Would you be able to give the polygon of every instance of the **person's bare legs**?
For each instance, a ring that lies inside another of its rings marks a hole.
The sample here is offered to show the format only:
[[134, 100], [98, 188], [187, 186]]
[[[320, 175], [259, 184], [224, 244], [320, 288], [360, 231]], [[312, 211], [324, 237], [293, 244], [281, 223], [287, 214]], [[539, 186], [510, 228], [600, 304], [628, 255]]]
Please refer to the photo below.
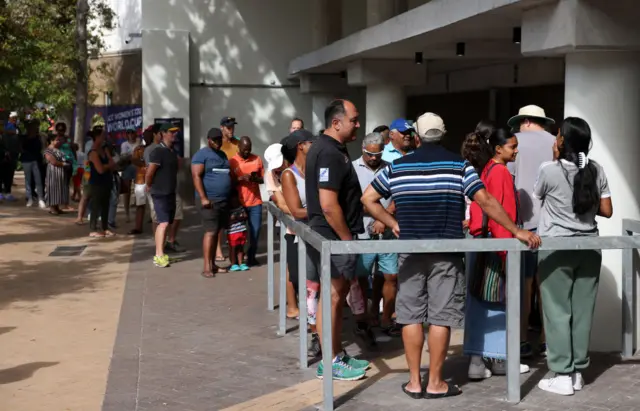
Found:
[[448, 351], [450, 339], [450, 328], [441, 326], [430, 325], [428, 336], [429, 356], [430, 360], [429, 367], [429, 379], [426, 391], [433, 394], [444, 393], [448, 392], [448, 384], [442, 379], [442, 370]]
[[216, 246], [217, 240], [217, 235], [213, 232], [205, 232], [203, 238], [203, 261], [204, 259], [203, 273], [207, 274], [216, 272], [215, 265], [212, 264], [212, 253]]
[[181, 223], [182, 220], [174, 220], [174, 221], [171, 225], [168, 231], [168, 242], [173, 243], [176, 241], [177, 234], [180, 227]]
[[389, 274], [384, 274], [384, 282], [382, 291], [383, 301], [383, 310], [381, 322], [381, 325], [384, 326], [390, 325], [392, 321], [392, 316], [395, 310], [395, 303], [397, 292], [397, 275]]
[[424, 344], [424, 333], [423, 324], [410, 324], [404, 326], [402, 329], [402, 337], [408, 368], [409, 368], [410, 378], [409, 382], [406, 387], [407, 392], [421, 393], [422, 391], [420, 369], [422, 352]]
[[137, 206], [136, 209], [135, 221], [135, 225], [134, 229], [140, 231], [138, 232], [143, 232], [143, 227], [145, 210], [145, 206], [141, 206]]
[[[338, 278], [332, 278], [331, 283], [331, 294], [332, 316], [331, 320], [332, 332], [332, 357], [336, 357], [338, 353], [342, 352], [342, 320], [343, 308], [346, 300], [346, 296], [349, 291], [350, 285], [349, 281], [342, 277]], [[322, 308], [323, 300], [321, 295], [318, 306], [316, 326], [319, 337], [322, 345]]]
[[164, 255], [164, 245], [166, 234], [169, 224], [167, 223], [159, 223], [155, 231], [156, 256], [160, 257]]
[[[295, 288], [289, 277], [289, 270], [287, 266], [286, 277], [287, 280], [286, 285], [286, 289], [287, 317], [290, 318], [297, 318], [300, 314], [296, 299]], [[243, 261], [240, 261], [239, 264], [243, 264]]]
[[216, 248], [216, 252], [215, 257], [216, 255], [216, 260], [225, 260], [225, 258], [222, 249], [222, 245], [224, 242], [224, 230], [220, 230], [218, 234], [218, 236]]
[[88, 203], [89, 199], [87, 196], [83, 195], [79, 203], [78, 209], [78, 213], [76, 221], [76, 223], [81, 223], [84, 221], [84, 217]]
[[130, 213], [131, 191], [131, 180], [122, 180], [123, 189], [124, 193], [123, 196], [124, 202], [124, 206], [126, 221], [127, 223], [130, 222]]

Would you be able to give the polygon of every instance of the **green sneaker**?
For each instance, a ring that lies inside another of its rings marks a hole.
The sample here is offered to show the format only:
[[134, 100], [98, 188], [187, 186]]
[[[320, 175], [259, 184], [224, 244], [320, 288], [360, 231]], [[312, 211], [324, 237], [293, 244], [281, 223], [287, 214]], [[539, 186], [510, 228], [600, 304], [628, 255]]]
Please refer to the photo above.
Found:
[[153, 262], [156, 267], [167, 268], [170, 264], [169, 257], [165, 253], [165, 255], [159, 257], [154, 255]]
[[[334, 380], [347, 381], [353, 381], [363, 379], [366, 373], [366, 369], [355, 369], [350, 366], [341, 359], [332, 363], [332, 375]], [[323, 377], [323, 364], [321, 361], [317, 369], [317, 378], [322, 379]]]
[[355, 369], [359, 369], [366, 370], [370, 368], [370, 362], [365, 360], [360, 360], [349, 356], [348, 354], [344, 353], [342, 357], [342, 361], [343, 361], [352, 368]]

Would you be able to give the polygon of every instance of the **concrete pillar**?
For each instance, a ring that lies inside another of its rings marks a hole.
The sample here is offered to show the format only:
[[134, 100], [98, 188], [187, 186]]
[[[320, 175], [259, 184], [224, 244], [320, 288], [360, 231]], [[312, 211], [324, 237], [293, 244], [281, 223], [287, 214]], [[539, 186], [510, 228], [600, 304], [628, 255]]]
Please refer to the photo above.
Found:
[[143, 125], [153, 124], [155, 118], [182, 118], [184, 122], [184, 158], [190, 158], [192, 152], [200, 148], [197, 139], [191, 147], [190, 130], [190, 35], [188, 31], [172, 30], [142, 30], [142, 77]]
[[334, 98], [331, 94], [322, 94], [318, 93], [312, 95], [312, 121], [310, 127], [310, 131], [315, 134], [326, 127], [325, 125], [324, 114], [325, 110]]
[[312, 24], [311, 28], [312, 32], [312, 44], [313, 50], [316, 50], [327, 45], [328, 44], [329, 30], [329, 16], [327, 4], [327, 0], [311, 0], [311, 8]]
[[[640, 163], [637, 159], [640, 148], [640, 66], [640, 52], [607, 52], [575, 52], [566, 56], [565, 87], [565, 116], [581, 117], [589, 123], [592, 133], [593, 144], [589, 157], [603, 166], [609, 182], [615, 214], [611, 219], [598, 219], [600, 235], [621, 235], [621, 222], [623, 218], [640, 219]], [[592, 349], [599, 351], [616, 351], [620, 349], [621, 316], [621, 251], [603, 251], [603, 264], [592, 336]]]
[[366, 90], [366, 133], [372, 132], [374, 128], [380, 125], [389, 125], [394, 119], [406, 116], [406, 97], [402, 86], [383, 84], [368, 84]]
[[395, 15], [396, 7], [395, 0], [367, 0], [367, 8], [366, 12], [367, 16], [367, 28], [381, 23], [391, 18]]

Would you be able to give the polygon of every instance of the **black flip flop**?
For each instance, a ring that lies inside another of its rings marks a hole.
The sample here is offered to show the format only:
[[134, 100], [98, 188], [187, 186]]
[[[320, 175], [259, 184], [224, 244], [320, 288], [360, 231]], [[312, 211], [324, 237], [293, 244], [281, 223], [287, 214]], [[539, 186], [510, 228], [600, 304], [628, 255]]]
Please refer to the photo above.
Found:
[[411, 398], [414, 399], [422, 399], [426, 396], [425, 395], [424, 391], [420, 392], [412, 392], [407, 390], [406, 388], [409, 383], [410, 382], [405, 382], [407, 383], [402, 384], [402, 388], [403, 392]]
[[424, 398], [429, 399], [439, 399], [449, 397], [457, 396], [461, 394], [462, 394], [462, 390], [457, 386], [449, 382], [446, 382], [448, 386], [448, 388], [447, 392], [443, 393], [430, 393], [425, 390]]

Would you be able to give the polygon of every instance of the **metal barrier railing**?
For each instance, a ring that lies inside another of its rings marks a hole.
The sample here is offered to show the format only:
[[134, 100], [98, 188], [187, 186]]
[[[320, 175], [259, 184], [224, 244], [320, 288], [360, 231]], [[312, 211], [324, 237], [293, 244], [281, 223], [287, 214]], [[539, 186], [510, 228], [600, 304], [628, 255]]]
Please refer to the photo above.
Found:
[[[279, 317], [278, 336], [286, 335], [286, 257], [285, 227], [291, 228], [298, 236], [299, 290], [299, 301], [300, 319], [299, 323], [300, 343], [299, 360], [301, 369], [308, 368], [307, 353], [306, 278], [306, 246], [310, 245], [320, 252], [321, 282], [321, 296], [324, 301], [331, 301], [331, 283], [330, 278], [331, 254], [403, 253], [450, 253], [507, 251], [507, 299], [506, 306], [507, 328], [507, 402], [516, 403], [521, 402], [520, 379], [521, 258], [521, 252], [530, 250], [527, 246], [514, 239], [409, 240], [347, 241], [329, 241], [303, 223], [294, 220], [271, 203], [267, 203], [268, 217], [268, 309], [274, 311], [274, 217], [284, 226], [280, 228]], [[640, 248], [640, 236], [633, 235], [640, 232], [640, 221], [623, 219], [623, 230], [626, 235], [616, 236], [545, 238], [539, 250], [560, 250], [623, 249], [622, 308], [622, 358], [628, 358], [633, 355], [637, 322], [636, 315], [636, 280], [633, 269], [633, 250]], [[332, 352], [324, 347], [332, 347], [331, 314], [331, 304], [322, 304], [322, 329], [323, 365], [326, 370], [332, 370]], [[330, 371], [323, 378], [323, 410], [329, 411], [334, 409], [333, 384]]]

